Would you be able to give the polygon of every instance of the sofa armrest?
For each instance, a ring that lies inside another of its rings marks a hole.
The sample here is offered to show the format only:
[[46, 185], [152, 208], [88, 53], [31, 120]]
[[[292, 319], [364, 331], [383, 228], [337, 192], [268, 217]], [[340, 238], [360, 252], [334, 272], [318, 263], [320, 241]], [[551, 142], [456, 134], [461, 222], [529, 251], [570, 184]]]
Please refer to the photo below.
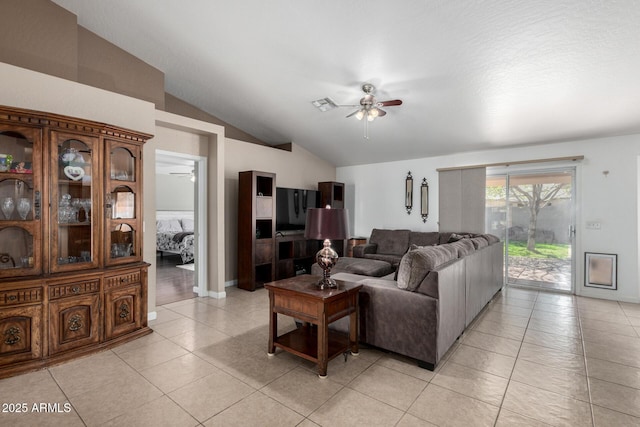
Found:
[[361, 326], [360, 335], [361, 340], [371, 345], [402, 354], [433, 365], [437, 364], [438, 306], [438, 300], [423, 294], [398, 289], [395, 282], [374, 278], [361, 281], [364, 285], [360, 293]]
[[375, 254], [377, 251], [377, 244], [367, 243], [369, 244], [363, 244], [354, 246], [353, 249], [353, 256], [357, 258], [364, 258], [365, 253], [366, 254]]

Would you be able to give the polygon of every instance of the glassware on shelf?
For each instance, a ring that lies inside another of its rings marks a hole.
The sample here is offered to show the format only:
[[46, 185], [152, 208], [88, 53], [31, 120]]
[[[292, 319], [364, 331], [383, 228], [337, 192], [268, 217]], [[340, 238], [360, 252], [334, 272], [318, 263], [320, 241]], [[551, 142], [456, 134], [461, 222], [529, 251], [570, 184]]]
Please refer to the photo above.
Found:
[[63, 194], [59, 202], [58, 217], [58, 223], [69, 223], [73, 221], [74, 215], [74, 209], [71, 205], [71, 196], [68, 194]]
[[65, 148], [67, 149], [63, 149], [60, 158], [63, 162], [68, 163], [76, 159], [77, 154], [77, 150], [74, 148]]
[[27, 198], [20, 198], [18, 201], [17, 210], [22, 220], [26, 220], [29, 213], [31, 209], [31, 200]]
[[80, 216], [79, 217], [80, 210], [82, 206], [82, 199], [78, 198], [73, 198], [71, 201], [71, 205], [73, 209], [72, 218], [72, 222], [79, 222]]
[[132, 251], [132, 243], [113, 243], [111, 249], [111, 257], [114, 258], [127, 257], [131, 255]]
[[81, 206], [84, 210], [85, 214], [85, 223], [89, 223], [90, 221], [91, 201], [90, 197], [86, 199], [81, 199], [80, 204], [81, 202]]
[[13, 213], [15, 208], [15, 204], [13, 198], [11, 197], [5, 197], [2, 201], [2, 205], [1, 209], [4, 215], [5, 219], [10, 220]]

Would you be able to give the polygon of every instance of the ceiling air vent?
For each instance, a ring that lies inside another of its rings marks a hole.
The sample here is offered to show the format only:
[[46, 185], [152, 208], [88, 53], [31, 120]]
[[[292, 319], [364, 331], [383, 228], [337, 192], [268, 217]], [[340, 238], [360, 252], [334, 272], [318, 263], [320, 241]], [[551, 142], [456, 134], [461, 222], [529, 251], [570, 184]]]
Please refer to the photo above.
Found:
[[312, 104], [313, 105], [321, 111], [324, 112], [337, 108], [338, 106], [334, 101], [327, 97], [322, 99], [316, 100], [311, 102]]

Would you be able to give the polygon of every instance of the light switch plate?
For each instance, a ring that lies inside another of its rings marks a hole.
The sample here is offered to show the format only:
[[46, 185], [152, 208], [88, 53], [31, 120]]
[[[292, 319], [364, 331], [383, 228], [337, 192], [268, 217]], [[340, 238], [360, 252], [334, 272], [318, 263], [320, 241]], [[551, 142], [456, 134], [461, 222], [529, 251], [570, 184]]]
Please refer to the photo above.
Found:
[[586, 229], [599, 230], [601, 229], [601, 223], [598, 221], [587, 221], [586, 224]]

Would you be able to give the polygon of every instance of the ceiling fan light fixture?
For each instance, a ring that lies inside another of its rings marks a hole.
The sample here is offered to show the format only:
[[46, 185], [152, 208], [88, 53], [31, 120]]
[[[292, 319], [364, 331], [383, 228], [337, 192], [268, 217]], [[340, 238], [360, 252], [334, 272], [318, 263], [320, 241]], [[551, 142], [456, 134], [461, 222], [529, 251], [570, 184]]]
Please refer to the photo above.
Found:
[[364, 109], [360, 109], [355, 115], [355, 116], [358, 120], [362, 120], [365, 114], [365, 110]]
[[333, 100], [328, 97], [320, 99], [311, 102], [313, 106], [314, 106], [323, 112], [329, 111], [338, 107], [338, 106]]

